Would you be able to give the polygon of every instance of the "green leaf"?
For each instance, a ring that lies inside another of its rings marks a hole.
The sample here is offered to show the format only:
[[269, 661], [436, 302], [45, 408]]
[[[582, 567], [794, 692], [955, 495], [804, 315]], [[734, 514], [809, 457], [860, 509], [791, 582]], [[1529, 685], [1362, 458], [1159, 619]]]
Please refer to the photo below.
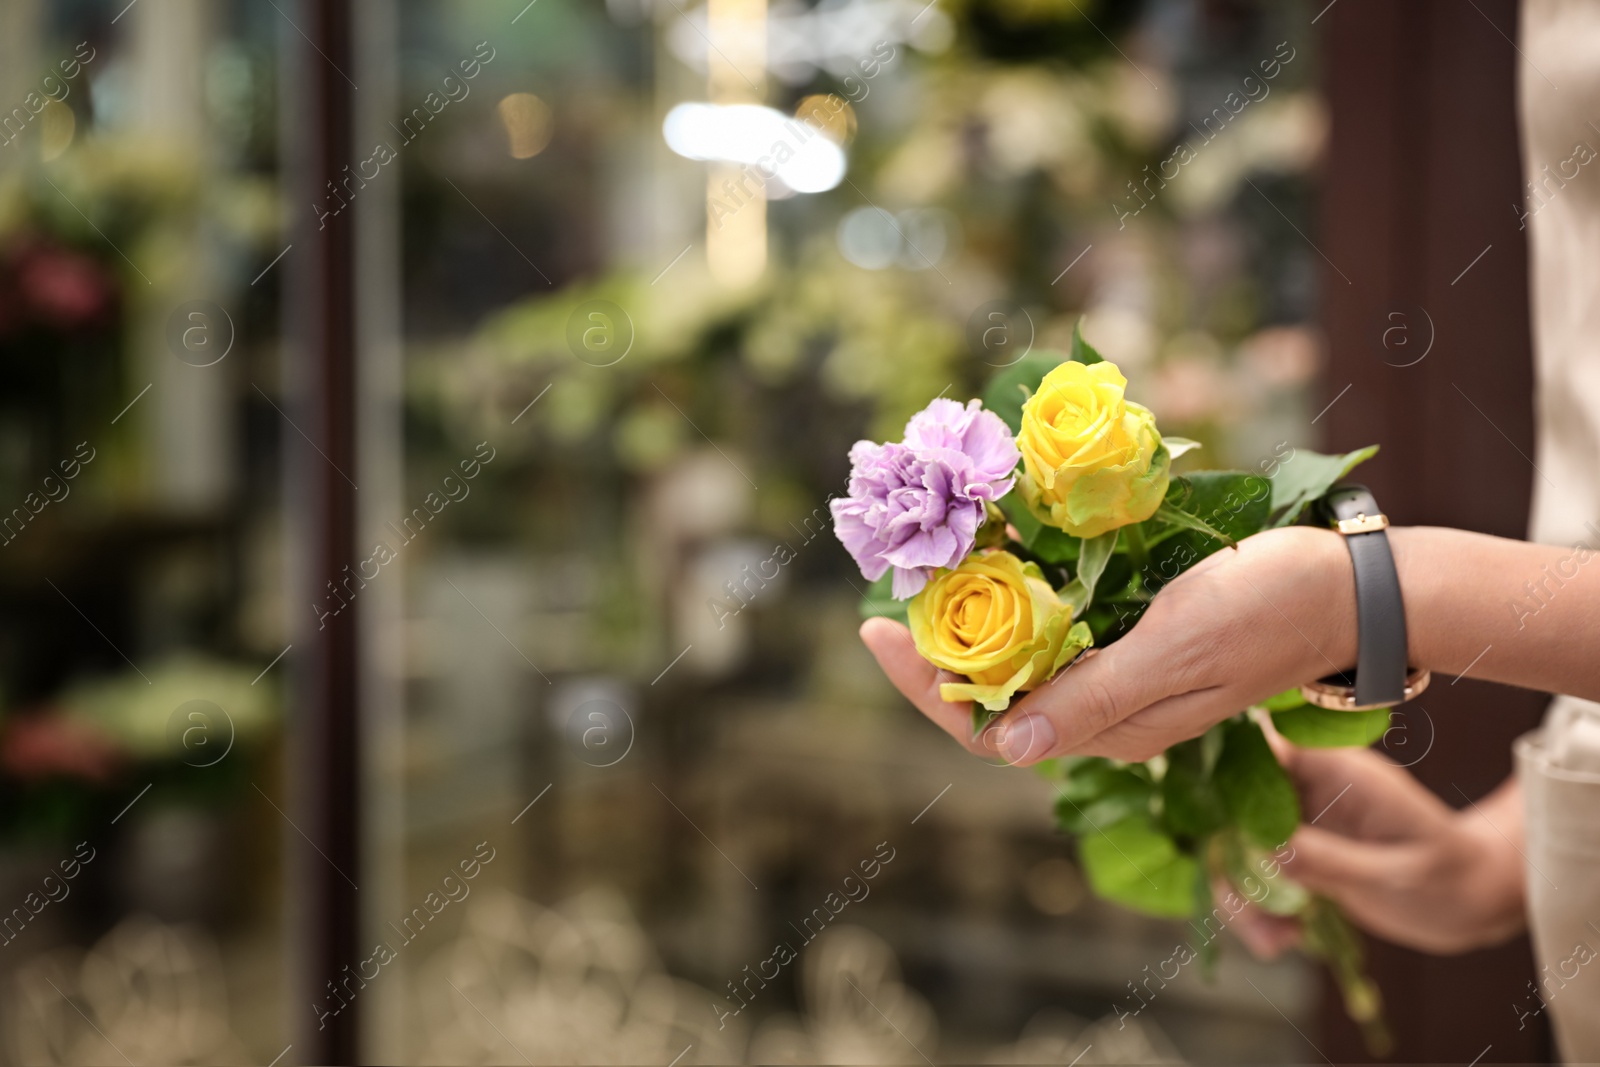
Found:
[[971, 739], [975, 741], [988, 727], [992, 723], [1003, 715], [1003, 711], [991, 711], [982, 706], [979, 702], [973, 700], [970, 710], [970, 717]]
[[1182, 742], [1167, 749], [1167, 767], [1161, 783], [1163, 821], [1168, 829], [1178, 836], [1201, 837], [1219, 830], [1227, 819], [1221, 797], [1212, 780], [1207, 758], [1205, 737]]
[[[1271, 486], [1266, 478], [1240, 471], [1200, 471], [1175, 479], [1165, 504], [1197, 517], [1216, 532], [1240, 541], [1266, 527]], [[1173, 529], [1158, 510], [1157, 515], [1141, 524], [1149, 549], [1150, 561], [1143, 574], [1147, 588], [1156, 589], [1225, 545], [1212, 534], [1188, 528]]]
[[1330, 487], [1341, 480], [1356, 466], [1378, 453], [1378, 446], [1373, 445], [1340, 455], [1327, 455], [1304, 449], [1297, 449], [1288, 457], [1279, 461], [1271, 476], [1272, 487], [1270, 527], [1289, 526], [1297, 521], [1307, 505], [1326, 493]]
[[1056, 816], [1062, 829], [1075, 834], [1091, 834], [1133, 815], [1148, 814], [1156, 788], [1148, 771], [1141, 765], [1121, 765], [1100, 757], [1080, 757], [1061, 761], [1066, 777], [1057, 787]]
[[1104, 572], [1118, 541], [1119, 531], [1113, 530], [1093, 538], [1082, 538], [1078, 556], [1077, 579], [1082, 582], [1090, 598], [1100, 578]]
[[1081, 331], [1082, 318], [1080, 317], [1074, 328], [1069, 357], [1073, 360], [1088, 365], [1102, 362], [1103, 358], [1098, 351], [1083, 338]]
[[1283, 737], [1298, 746], [1312, 748], [1347, 747], [1365, 747], [1381, 739], [1390, 727], [1390, 708], [1381, 708], [1364, 711], [1338, 711], [1306, 704], [1302, 706], [1272, 713], [1273, 725]]
[[1015, 434], [1019, 431], [1022, 408], [1027, 398], [1037, 391], [1041, 381], [1048, 372], [1070, 357], [1056, 350], [1036, 350], [998, 372], [990, 381], [983, 393], [983, 406], [1001, 417]]
[[1236, 547], [1236, 539], [1210, 525], [1201, 518], [1173, 505], [1166, 501], [1162, 501], [1151, 520], [1204, 534], [1229, 547]]
[[1042, 524], [1028, 509], [1019, 492], [1014, 491], [1001, 500], [1001, 508], [1017, 531], [1021, 542], [1030, 552], [1044, 562], [1060, 564], [1075, 561], [1080, 547], [1080, 539], [1071, 536], [1059, 529]]
[[1076, 576], [1061, 591], [1063, 598], [1072, 605], [1073, 617], [1077, 618], [1092, 599], [1097, 585], [1111, 558], [1118, 541], [1119, 531], [1113, 530], [1096, 537], [1081, 539], [1077, 560]]
[[893, 572], [892, 568], [867, 587], [866, 593], [859, 605], [859, 611], [862, 618], [887, 617], [904, 623], [908, 621], [908, 601], [894, 599], [892, 595], [892, 582]]
[[1274, 695], [1261, 702], [1259, 706], [1270, 712], [1282, 711], [1302, 706], [1307, 703], [1299, 687], [1295, 687]]
[[1216, 908], [1209, 872], [1202, 869], [1196, 879], [1194, 912], [1189, 927], [1201, 936], [1195, 939], [1199, 942], [1198, 952], [1202, 976], [1207, 983], [1214, 981], [1216, 968], [1220, 955], [1219, 936], [1226, 920], [1219, 922], [1218, 928], [1213, 934], [1205, 924]]
[[1276, 848], [1285, 842], [1299, 824], [1301, 815], [1298, 797], [1292, 783], [1274, 755], [1260, 727], [1246, 716], [1224, 723], [1223, 748], [1214, 771], [1214, 779], [1224, 805], [1232, 820], [1250, 840], [1266, 848]]
[[1065, 780], [1067, 773], [1066, 765], [1075, 757], [1048, 758], [1033, 765], [1032, 769], [1037, 776], [1049, 781]]
[[1160, 830], [1151, 816], [1144, 814], [1131, 816], [1079, 838], [1079, 859], [1090, 887], [1100, 897], [1150, 915], [1176, 918], [1191, 915], [1195, 901], [1195, 883], [1201, 871], [1196, 859], [1180, 850], [1174, 839]]
[[1184, 487], [1185, 495], [1178, 499], [1168, 498], [1174, 507], [1202, 519], [1210, 527], [1237, 540], [1261, 531], [1267, 527], [1272, 487], [1269, 479], [1244, 471], [1224, 470], [1192, 472], [1177, 479]]
[[1273, 851], [1261, 848], [1248, 841], [1233, 827], [1215, 836], [1211, 854], [1235, 890], [1270, 914], [1282, 916], [1300, 915], [1310, 903], [1311, 895], [1303, 886], [1289, 878], [1282, 870], [1281, 862]]

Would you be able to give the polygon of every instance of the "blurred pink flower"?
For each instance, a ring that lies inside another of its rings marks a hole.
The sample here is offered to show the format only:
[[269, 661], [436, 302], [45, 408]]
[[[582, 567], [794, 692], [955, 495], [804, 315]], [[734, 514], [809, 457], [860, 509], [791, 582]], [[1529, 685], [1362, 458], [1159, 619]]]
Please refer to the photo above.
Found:
[[93, 726], [49, 711], [36, 711], [10, 717], [0, 735], [0, 771], [17, 780], [32, 782], [54, 777], [68, 777], [96, 783], [107, 781], [121, 761], [121, 754], [113, 741]]
[[1216, 359], [1204, 356], [1183, 355], [1170, 359], [1156, 369], [1150, 384], [1150, 406], [1164, 423], [1189, 427], [1212, 421], [1229, 421], [1235, 413], [1229, 409], [1233, 400], [1223, 370]]
[[37, 320], [44, 324], [67, 329], [90, 324], [102, 317], [110, 307], [113, 295], [111, 281], [94, 260], [66, 249], [41, 243], [26, 245], [15, 254], [12, 267], [15, 273], [17, 289]]
[[1320, 348], [1317, 337], [1309, 328], [1298, 326], [1280, 326], [1263, 329], [1245, 340], [1239, 348], [1250, 374], [1257, 379], [1275, 388], [1290, 388], [1304, 385], [1314, 376], [1321, 361]]

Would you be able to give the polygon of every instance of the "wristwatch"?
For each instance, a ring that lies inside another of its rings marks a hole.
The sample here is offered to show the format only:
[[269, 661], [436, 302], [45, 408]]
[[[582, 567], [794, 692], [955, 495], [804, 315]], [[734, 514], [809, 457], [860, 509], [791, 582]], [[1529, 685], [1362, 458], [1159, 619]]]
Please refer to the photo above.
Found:
[[1386, 533], [1389, 522], [1366, 486], [1341, 482], [1313, 505], [1313, 515], [1343, 536], [1352, 560], [1357, 604], [1358, 650], [1356, 670], [1336, 673], [1300, 687], [1303, 698], [1311, 704], [1332, 710], [1357, 711], [1393, 706], [1420, 694], [1432, 679], [1429, 670], [1408, 668], [1405, 610], [1397, 572]]

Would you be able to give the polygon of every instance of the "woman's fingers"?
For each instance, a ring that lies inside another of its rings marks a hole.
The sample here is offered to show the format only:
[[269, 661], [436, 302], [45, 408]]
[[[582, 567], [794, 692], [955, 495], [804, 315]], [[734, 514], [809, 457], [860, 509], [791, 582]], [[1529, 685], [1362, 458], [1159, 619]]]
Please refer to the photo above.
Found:
[[[1419, 922], [1419, 911], [1428, 908], [1418, 900], [1418, 887], [1438, 877], [1425, 871], [1417, 848], [1400, 845], [1380, 844], [1349, 838], [1316, 826], [1302, 826], [1290, 839], [1291, 854], [1283, 863], [1284, 873], [1310, 890], [1330, 898], [1341, 907], [1352, 922], [1378, 936], [1428, 951], [1448, 951], [1452, 940], [1438, 937], [1426, 921]], [[1434, 917], [1447, 917], [1454, 906], [1441, 897]]]
[[960, 681], [954, 674], [937, 669], [917, 652], [909, 629], [902, 624], [881, 617], [865, 620], [859, 631], [864, 643], [877, 660], [884, 673], [901, 693], [925, 715], [976, 755], [992, 755], [992, 750], [972, 739], [971, 702], [946, 702], [940, 697], [939, 688], [942, 683]]
[[1292, 878], [1313, 891], [1323, 893], [1342, 903], [1353, 893], [1374, 893], [1392, 881], [1396, 874], [1394, 854], [1390, 847], [1350, 838], [1316, 826], [1305, 825], [1297, 830], [1290, 840], [1291, 854], [1281, 861], [1285, 872]]
[[[956, 675], [936, 669], [920, 655], [906, 626], [885, 618], [873, 618], [863, 623], [859, 634], [895, 687], [927, 716], [976, 755], [991, 756], [998, 753], [1009, 762], [1023, 767], [1059, 754], [1102, 754], [1128, 760], [1146, 759], [1168, 746], [1171, 719], [1202, 716], [1209, 701], [1215, 700], [1215, 689], [1196, 690], [1168, 700], [1173, 672], [1162, 669], [1159, 640], [1141, 638], [1138, 630], [1104, 650], [1090, 649], [1048, 682], [1026, 695], [975, 741], [971, 735], [971, 702], [945, 703], [938, 694], [941, 683], [961, 680]], [[1151, 730], [1127, 717], [1155, 704]], [[1209, 722], [1202, 722], [1183, 736], [1201, 732]]]
[[[1100, 737], [1132, 716], [1173, 693], [1174, 675], [1169, 663], [1164, 665], [1160, 637], [1147, 631], [1143, 636], [1138, 628], [1105, 649], [1090, 649], [1049, 681], [1020, 699], [993, 728], [1000, 753], [1011, 763], [1026, 766], [1054, 756], [1069, 753], [1092, 754]], [[1142, 759], [1161, 751], [1171, 741], [1158, 739]], [[1119, 737], [1115, 743], [1120, 750], [1129, 738]]]
[[1211, 687], [1162, 698], [1070, 749], [1064, 747], [1057, 754], [1100, 756], [1128, 762], [1144, 762], [1177, 742], [1201, 735], [1219, 719], [1238, 709], [1236, 704], [1230, 704], [1220, 687]]
[[1281, 742], [1274, 746], [1279, 758], [1299, 788], [1305, 815], [1322, 829], [1349, 837], [1378, 841], [1397, 841], [1424, 835], [1430, 827], [1449, 817], [1449, 808], [1414, 779], [1408, 771], [1371, 749], [1308, 749]]

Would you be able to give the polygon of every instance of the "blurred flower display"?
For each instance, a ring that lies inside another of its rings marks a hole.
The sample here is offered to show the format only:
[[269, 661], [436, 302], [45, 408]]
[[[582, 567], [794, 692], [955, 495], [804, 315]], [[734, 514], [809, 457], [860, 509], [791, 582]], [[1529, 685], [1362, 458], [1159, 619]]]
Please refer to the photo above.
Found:
[[55, 710], [39, 710], [8, 717], [0, 738], [0, 770], [16, 782], [30, 784], [57, 778], [76, 780], [91, 785], [106, 784], [126, 755], [105, 731], [92, 724], [76, 720]]
[[[1325, 128], [1302, 11], [1296, 6], [1225, 18], [1178, 1], [1131, 5], [1039, 0], [911, 6], [850, 0], [806, 10], [770, 7], [766, 62], [738, 55], [774, 141], [787, 114], [824, 133], [845, 155], [843, 180], [801, 195], [753, 169], [736, 212], [722, 176], [672, 116], [702, 115], [708, 61], [708, 10], [658, 11], [654, 30], [619, 18], [628, 33], [662, 34], [672, 55], [645, 90], [609, 84], [604, 104], [538, 88], [551, 110], [636, 115], [607, 139], [565, 125], [535, 161], [567, 160], [604, 190], [597, 210], [619, 234], [593, 259], [478, 316], [466, 338], [419, 337], [408, 360], [408, 410], [435, 454], [493, 437], [524, 500], [562, 493], [556, 513], [519, 503], [484, 527], [562, 573], [600, 575], [583, 600], [539, 609], [540, 670], [603, 682], [621, 703], [709, 746], [713, 756], [672, 748], [685, 790], [727, 796], [725, 744], [782, 748], [797, 779], [852, 760], [890, 779], [916, 732], [856, 657], [851, 560], [817, 531], [850, 488], [846, 456], [854, 441], [898, 441], [908, 419], [938, 397], [961, 397], [1034, 348], [1068, 347], [1076, 322], [1090, 341], [1117, 353], [1164, 432], [1202, 441], [1206, 467], [1246, 466], [1309, 421], [1308, 391], [1320, 359], [1312, 299], [1316, 254], [1302, 238]], [[767, 864], [757, 883], [801, 881], [830, 841], [774, 817], [763, 837], [745, 810], [709, 825], [685, 808], [736, 862]], [[889, 923], [908, 954], [1001, 910], [1012, 883], [996, 872], [980, 895], [968, 870]], [[672, 916], [651, 929], [671, 945], [673, 925], [730, 907], [755, 929], [781, 928], [782, 915], [712, 890], [716, 874], [699, 872], [712, 899], [671, 907], [641, 892], [640, 907]], [[711, 268], [708, 247], [763, 214], [765, 261], [755, 280], [733, 285]], [[756, 1055], [794, 1061], [855, 1046], [774, 1020]], [[832, 805], [786, 776], [761, 784], [788, 818], [825, 825]], [[1080, 877], [1076, 893], [1029, 891], [1029, 913], [1087, 924]], [[1076, 1056], [1082, 1023], [1059, 1033], [1042, 1024], [1016, 1048]], [[1132, 928], [1083, 933], [1085, 983]], [[1008, 870], [1017, 839], [995, 831], [982, 870]], [[652, 165], [621, 180], [610, 159], [636, 160], [648, 140]], [[806, 725], [778, 739], [774, 701]], [[486, 176], [484, 188], [522, 197], [525, 186]], [[1138, 1054], [1161, 1060], [1177, 1056], [1159, 1039]], [[648, 217], [623, 204], [636, 193], [653, 206]], [[864, 733], [822, 739], [848, 720]], [[995, 968], [1024, 986], [1016, 959]], [[591, 860], [622, 883], [634, 875]], [[914, 817], [947, 778], [906, 811]]]
[[[191, 654], [147, 668], [143, 673], [127, 672], [108, 678], [81, 682], [65, 690], [59, 698], [66, 719], [86, 729], [97, 731], [133, 760], [157, 762], [182, 760], [198, 744], [209, 743], [224, 747], [232, 739], [245, 748], [260, 741], [277, 719], [276, 689], [265, 683], [255, 687], [250, 670]], [[224, 713], [219, 721], [206, 727], [218, 735], [202, 742], [197, 735], [185, 739], [181, 731], [195, 724], [179, 717], [182, 727], [174, 737], [175, 712], [194, 700], [213, 704]]]
[[[742, 287], [720, 284], [696, 241], [662, 246], [658, 257], [615, 255], [609, 268], [490, 313], [464, 344], [420, 345], [409, 369], [409, 396], [417, 413], [459, 443], [484, 438], [541, 395], [536, 429], [509, 446], [525, 468], [551, 475], [578, 455], [593, 479], [655, 479], [710, 438], [755, 485], [790, 485], [803, 505], [768, 528], [776, 532], [843, 488], [844, 471], [796, 458], [858, 438], [888, 439], [934, 395], [958, 395], [1031, 347], [1062, 343], [1081, 315], [1086, 336], [1118, 351], [1146, 384], [1138, 396], [1172, 432], [1202, 440], [1212, 465], [1249, 464], [1261, 446], [1258, 411], [1301, 412], [1317, 356], [1307, 285], [1311, 252], [1275, 210], [1302, 206], [1323, 134], [1319, 109], [1293, 11], [1236, 26], [1221, 65], [1183, 21], [1200, 17], [1184, 4], [1157, 5], [1143, 17], [1120, 5], [1017, 3], [940, 8], [955, 32], [940, 48], [918, 46], [891, 17], [875, 39], [837, 40], [830, 46], [871, 59], [789, 76], [768, 103], [806, 116], [810, 102], [833, 94], [847, 101], [848, 182], [829, 192], [766, 204], [772, 252], [758, 283]], [[1176, 175], [1158, 166], [1188, 141], [1204, 145]], [[1206, 141], [1194, 128], [1217, 108], [1228, 123]], [[1233, 117], [1239, 78], [1265, 86]], [[663, 179], [706, 165], [669, 156]], [[631, 565], [625, 538], [604, 549], [612, 560]], [[817, 19], [855, 17], [861, 4], [843, 4]], [[632, 640], [654, 643], [645, 619]], [[690, 46], [672, 18], [671, 40]]]
[[94, 259], [47, 241], [23, 239], [11, 246], [0, 264], [0, 289], [5, 295], [0, 306], [0, 337], [23, 333], [31, 328], [74, 334], [106, 325], [115, 300], [115, 281]]
[[[957, 46], [931, 58], [904, 47], [871, 83], [879, 90], [852, 105], [851, 183], [826, 199], [838, 232], [817, 224], [818, 208], [787, 220], [783, 204], [770, 209], [783, 251], [754, 290], [723, 290], [689, 257], [654, 279], [658, 266], [622, 267], [590, 286], [572, 286], [492, 316], [467, 351], [449, 353], [455, 386], [439, 383], [456, 412], [491, 410], [469, 394], [499, 388], [505, 374], [552, 374], [572, 405], [552, 431], [574, 441], [636, 403], [657, 403], [630, 383], [721, 355], [734, 356], [755, 381], [771, 387], [811, 374], [836, 403], [870, 402], [875, 415], [868, 430], [883, 436], [952, 379], [971, 385], [986, 354], [966, 337], [967, 319], [986, 298], [1008, 299], [1029, 312], [1038, 337], [1086, 312], [1092, 341], [1101, 327], [1148, 335], [1181, 366], [1155, 406], [1165, 423], [1219, 447], [1227, 444], [1209, 395], [1245, 384], [1240, 357], [1257, 328], [1297, 328], [1310, 311], [1303, 292], [1285, 289], [1274, 264], [1304, 258], [1305, 249], [1257, 247], [1223, 261], [1187, 263], [1196, 240], [1214, 233], [1235, 244], [1251, 231], [1251, 176], [1276, 199], [1317, 161], [1323, 125], [1304, 62], [1283, 64], [1270, 96], [1205, 145], [1206, 170], [1184, 169], [1137, 219], [1118, 225], [1118, 206], [1177, 141], [1195, 137], [1184, 119], [1209, 111], [1208, 86], [1184, 84], [1185, 45], [1154, 24], [1135, 38], [1143, 47], [1131, 60], [1076, 35], [1096, 37], [1079, 5], [1027, 4], [985, 11], [957, 7]], [[567, 320], [573, 309], [593, 299], [607, 299], [626, 315], [634, 348], [607, 376], [590, 375], [568, 352]], [[1072, 37], [1078, 57], [1064, 64], [1061, 52], [1017, 56], [988, 37], [1019, 27]], [[1270, 379], [1292, 397], [1304, 374]], [[1140, 347], [1107, 334], [1103, 343], [1136, 354]], [[913, 210], [935, 210], [943, 221], [920, 223]], [[1274, 62], [1272, 44], [1262, 33], [1262, 59]], [[1186, 387], [1216, 377], [1195, 397]], [[461, 360], [480, 370], [460, 378]], [[912, 110], [889, 100], [917, 100]]]
[[[278, 694], [270, 684], [252, 685], [250, 670], [190, 653], [145, 669], [78, 681], [61, 690], [48, 705], [8, 712], [0, 721], [0, 798], [6, 798], [0, 834], [25, 838], [73, 831], [138, 775], [156, 776], [171, 786], [164, 795], [206, 807], [237, 797], [244, 783], [238, 769], [259, 758], [262, 743], [271, 737], [278, 719]], [[207, 768], [209, 774], [184, 773]]]
[[[892, 696], [855, 640], [854, 566], [830, 535], [830, 501], [847, 495], [852, 442], [899, 440], [913, 414], [975, 387], [1032, 348], [1066, 347], [1074, 327], [1119, 356], [1164, 430], [1204, 441], [1207, 466], [1252, 465], [1264, 435], [1299, 417], [1320, 358], [1305, 221], [1325, 129], [1300, 5], [1221, 12], [1181, 0], [880, 0], [442, 4], [384, 6], [384, 33], [362, 34], [361, 121], [380, 125], [439, 86], [439, 72], [485, 39], [503, 56], [360, 196], [358, 248], [362, 437], [362, 524], [400, 521], [485, 441], [499, 457], [361, 598], [368, 759], [376, 795], [362, 905], [387, 920], [383, 898], [488, 825], [513, 862], [365, 998], [386, 1061], [504, 1059], [503, 1030], [532, 1061], [675, 1060], [907, 1060], [906, 1038], [949, 1057], [1135, 1062], [1177, 1058], [1155, 1025], [1107, 1026], [1085, 998], [1150, 930], [1098, 909], [1024, 786], [994, 790]], [[0, 494], [19, 503], [81, 442], [99, 458], [0, 552], [0, 579], [15, 605], [0, 634], [0, 876], [56, 841], [92, 839], [105, 856], [12, 954], [46, 953], [50, 922], [93, 953], [44, 957], [7, 1003], [30, 1010], [65, 990], [13, 1045], [41, 1063], [100, 1057], [89, 1019], [137, 1059], [269, 1061], [283, 1049], [281, 922], [275, 864], [304, 844], [281, 743], [293, 613], [283, 577], [306, 531], [288, 521], [296, 463], [323, 461], [324, 431], [300, 419], [283, 293], [310, 250], [285, 233], [309, 206], [282, 199], [280, 147], [300, 136], [280, 50], [302, 44], [269, 4], [52, 7], [40, 36], [89, 25], [102, 55], [0, 163]], [[705, 1006], [855, 850], [892, 832], [907, 837], [895, 873], [727, 1032]], [[1175, 177], [1152, 178], [1237, 84], [1291, 36], [1301, 53]], [[234, 315], [234, 354], [203, 368], [172, 351], [164, 332], [173, 309], [204, 296]], [[115, 907], [208, 923], [224, 958], [229, 999], [204, 937], [109, 915]], [[212, 988], [192, 1011], [141, 1006], [145, 970], [157, 991]], [[1069, 1015], [1028, 1020], [1039, 991], [1075, 1002]], [[202, 467], [216, 474], [203, 494], [172, 488]]]

